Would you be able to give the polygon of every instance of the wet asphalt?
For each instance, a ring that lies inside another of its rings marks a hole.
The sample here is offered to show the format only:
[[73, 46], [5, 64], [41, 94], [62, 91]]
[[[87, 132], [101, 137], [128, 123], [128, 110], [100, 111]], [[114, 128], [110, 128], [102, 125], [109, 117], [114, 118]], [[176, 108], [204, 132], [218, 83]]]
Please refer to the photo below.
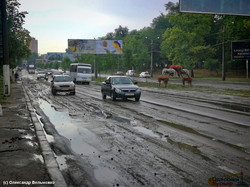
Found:
[[186, 87], [181, 90], [167, 90], [155, 88], [142, 88], [143, 94], [139, 104], [130, 100], [113, 102], [110, 98], [101, 100], [100, 85], [77, 85], [77, 92], [76, 96], [61, 94], [53, 97], [50, 92], [49, 82], [41, 81], [36, 81], [29, 75], [24, 81], [25, 89], [29, 91], [30, 97], [36, 102], [35, 107], [45, 130], [46, 137], [55, 155], [60, 169], [68, 185], [78, 186], [83, 184], [91, 186], [193, 186], [208, 186], [208, 180], [212, 180], [213, 176], [219, 177], [229, 174], [234, 174], [239, 177], [240, 173], [244, 173], [244, 180], [249, 181], [249, 173], [247, 167], [249, 163], [249, 110], [249, 102], [248, 98], [213, 93], [211, 88], [207, 94], [207, 90]]

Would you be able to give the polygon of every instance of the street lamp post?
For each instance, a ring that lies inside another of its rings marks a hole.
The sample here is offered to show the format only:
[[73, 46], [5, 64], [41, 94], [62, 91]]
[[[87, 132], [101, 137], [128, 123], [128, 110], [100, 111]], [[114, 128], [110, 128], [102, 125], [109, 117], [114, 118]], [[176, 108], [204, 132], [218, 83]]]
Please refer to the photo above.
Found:
[[[150, 44], [151, 48], [150, 52], [151, 56], [150, 67], [150, 72], [152, 78], [153, 76], [153, 51], [154, 53], [153, 48], [153, 41], [155, 40], [151, 39], [150, 42], [151, 40]], [[159, 39], [159, 37], [155, 38], [158, 39]], [[146, 38], [147, 40], [147, 37]]]

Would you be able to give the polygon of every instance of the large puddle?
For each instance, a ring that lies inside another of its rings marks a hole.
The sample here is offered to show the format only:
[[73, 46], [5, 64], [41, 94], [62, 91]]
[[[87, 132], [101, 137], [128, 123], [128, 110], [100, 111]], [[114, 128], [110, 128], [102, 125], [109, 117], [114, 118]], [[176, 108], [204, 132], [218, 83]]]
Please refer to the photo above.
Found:
[[[102, 167], [100, 161], [100, 157], [99, 160], [97, 155], [101, 155], [105, 148], [102, 146], [100, 141], [96, 135], [87, 128], [87, 127], [92, 125], [92, 122], [88, 121], [84, 121], [84, 119], [70, 118], [68, 109], [61, 109], [57, 110], [49, 103], [45, 100], [39, 98], [39, 104], [44, 113], [50, 120], [54, 125], [59, 134], [67, 138], [71, 143], [71, 147], [74, 152], [80, 155], [83, 159], [87, 159], [94, 167], [94, 174], [97, 180], [103, 183], [113, 183], [117, 177], [116, 172], [112, 170], [107, 167]], [[67, 166], [66, 162], [67, 158], [73, 159], [72, 156], [66, 155], [56, 156], [57, 161], [61, 170], [67, 169]], [[46, 135], [48, 142], [54, 142], [54, 137], [50, 135]]]
[[[42, 99], [39, 99], [39, 103], [40, 107], [46, 115], [54, 125], [59, 134], [63, 135], [65, 137], [70, 140], [73, 151], [81, 155], [88, 156], [92, 154], [97, 152], [97, 150], [86, 142], [92, 142], [96, 140], [97, 139], [95, 135], [92, 132], [84, 127], [88, 125], [87, 122], [82, 121], [78, 119], [74, 119], [69, 116], [69, 111], [65, 109], [60, 109], [59, 111], [55, 110], [55, 108], [51, 106], [51, 104], [46, 101]], [[49, 142], [54, 140], [53, 136], [47, 135], [47, 138]]]

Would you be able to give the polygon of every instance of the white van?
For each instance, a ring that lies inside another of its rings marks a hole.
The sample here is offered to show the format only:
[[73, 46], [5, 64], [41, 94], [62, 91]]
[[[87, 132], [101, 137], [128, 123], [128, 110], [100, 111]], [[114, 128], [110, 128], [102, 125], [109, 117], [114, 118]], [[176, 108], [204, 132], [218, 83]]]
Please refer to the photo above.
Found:
[[136, 75], [135, 70], [128, 70], [126, 73], [127, 76], [135, 76]]
[[72, 63], [74, 64], [70, 64], [70, 76], [75, 83], [85, 83], [89, 84], [91, 82], [92, 78], [91, 64], [79, 63]]

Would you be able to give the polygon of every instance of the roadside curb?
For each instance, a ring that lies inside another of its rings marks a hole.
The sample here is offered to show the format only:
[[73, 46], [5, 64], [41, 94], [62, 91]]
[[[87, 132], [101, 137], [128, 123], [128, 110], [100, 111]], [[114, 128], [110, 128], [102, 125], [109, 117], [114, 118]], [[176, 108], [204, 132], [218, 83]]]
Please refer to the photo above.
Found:
[[31, 103], [30, 97], [24, 88], [23, 84], [22, 86], [22, 90], [23, 89], [27, 106], [29, 112], [33, 123], [35, 127], [35, 129], [39, 144], [41, 148], [42, 153], [45, 163], [46, 167], [51, 178], [51, 180], [55, 182], [54, 185], [56, 187], [67, 187], [67, 185], [61, 172], [58, 165], [53, 152], [47, 140], [42, 127], [34, 110]]

